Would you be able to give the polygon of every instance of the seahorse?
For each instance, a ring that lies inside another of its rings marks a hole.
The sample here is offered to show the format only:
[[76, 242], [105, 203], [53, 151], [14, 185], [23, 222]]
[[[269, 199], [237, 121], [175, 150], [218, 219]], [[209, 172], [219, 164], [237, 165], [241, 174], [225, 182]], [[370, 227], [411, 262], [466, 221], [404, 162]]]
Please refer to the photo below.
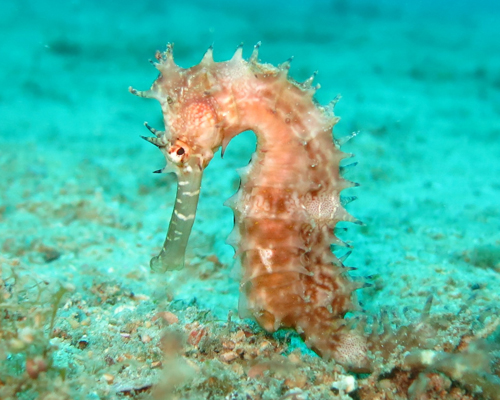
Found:
[[264, 330], [273, 332], [282, 327], [293, 328], [302, 335], [307, 345], [323, 357], [332, 358], [352, 370], [363, 370], [368, 367], [367, 344], [364, 335], [352, 329], [343, 316], [358, 307], [354, 291], [363, 285], [352, 280], [347, 273], [350, 269], [331, 251], [331, 245], [346, 245], [333, 231], [340, 220], [361, 224], [343, 208], [352, 198], [340, 196], [340, 191], [358, 185], [343, 178], [344, 167], [339, 162], [353, 155], [340, 151], [340, 146], [351, 137], [335, 140], [332, 131], [339, 118], [333, 113], [336, 99], [326, 106], [319, 105], [313, 96], [320, 85], [313, 86], [314, 75], [301, 84], [289, 77], [290, 59], [277, 67], [258, 61], [259, 41], [248, 60], [243, 59], [241, 44], [229, 61], [214, 62], [213, 47], [209, 48], [198, 65], [185, 69], [174, 63], [173, 45], [169, 43], [165, 52], [157, 52], [155, 66], [160, 74], [148, 91], [129, 90], [133, 95], [159, 100], [166, 129], [159, 131], [144, 123], [154, 136], [142, 137], [162, 150], [168, 164], [157, 173], [174, 172], [177, 177], [177, 194], [167, 235], [161, 252], [150, 261], [152, 270], [158, 272], [183, 268], [186, 247], [195, 218], [203, 171], [220, 148], [222, 156], [231, 139], [243, 131], [252, 130], [257, 138], [256, 149], [248, 166], [240, 171], [240, 189], [226, 204], [234, 211], [235, 225], [229, 239], [242, 266], [240, 313], [252, 316]]

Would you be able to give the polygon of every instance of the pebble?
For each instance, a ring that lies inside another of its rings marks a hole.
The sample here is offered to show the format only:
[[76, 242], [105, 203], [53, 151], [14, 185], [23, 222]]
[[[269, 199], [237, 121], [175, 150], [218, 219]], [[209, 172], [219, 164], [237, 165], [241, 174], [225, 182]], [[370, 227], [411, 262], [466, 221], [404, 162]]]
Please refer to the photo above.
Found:
[[357, 389], [357, 382], [355, 378], [353, 376], [349, 375], [341, 375], [337, 381], [332, 383], [332, 388], [334, 388], [345, 393], [349, 393]]
[[108, 384], [112, 384], [114, 381], [114, 375], [108, 373], [104, 373], [106, 374], [103, 374], [103, 377]]
[[152, 341], [152, 338], [148, 335], [146, 334], [141, 336], [141, 341], [144, 343], [148, 343]]
[[221, 361], [225, 362], [226, 363], [230, 363], [235, 360], [239, 357], [238, 354], [232, 351], [228, 351], [230, 352], [223, 353], [220, 357]]

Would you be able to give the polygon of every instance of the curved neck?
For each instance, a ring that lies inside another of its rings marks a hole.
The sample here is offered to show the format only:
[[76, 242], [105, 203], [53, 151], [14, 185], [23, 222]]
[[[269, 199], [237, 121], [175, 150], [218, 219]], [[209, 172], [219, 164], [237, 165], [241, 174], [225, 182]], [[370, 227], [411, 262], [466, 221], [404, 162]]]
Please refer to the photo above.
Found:
[[335, 121], [313, 103], [311, 91], [299, 87], [288, 80], [285, 74], [274, 76], [272, 82], [258, 75], [248, 74], [235, 81], [229, 83], [213, 95], [219, 105], [223, 105], [224, 113], [221, 126], [223, 151], [231, 139], [243, 131], [252, 130], [257, 136], [257, 148], [252, 160], [259, 160], [252, 163], [253, 172], [259, 176], [259, 186], [289, 187], [297, 183], [297, 175], [304, 176], [310, 165], [320, 164], [318, 152], [308, 147], [310, 141], [314, 138], [321, 137], [320, 143], [324, 146], [332, 146], [331, 132]]

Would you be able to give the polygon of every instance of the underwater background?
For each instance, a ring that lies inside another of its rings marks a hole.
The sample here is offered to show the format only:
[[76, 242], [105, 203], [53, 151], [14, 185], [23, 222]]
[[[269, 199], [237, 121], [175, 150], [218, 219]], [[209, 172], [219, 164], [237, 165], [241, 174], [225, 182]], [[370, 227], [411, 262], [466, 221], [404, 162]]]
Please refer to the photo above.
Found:
[[[500, 399], [499, 307], [500, 293], [500, 3], [496, 1], [365, 1], [359, 0], [273, 1], [4, 1], [0, 3], [0, 293], [0, 399], [339, 399]], [[160, 275], [151, 273], [148, 262], [163, 244], [175, 196], [175, 177], [150, 173], [165, 165], [162, 154], [139, 137], [147, 134], [143, 120], [160, 130], [163, 123], [159, 103], [130, 96], [128, 86], [146, 91], [158, 74], [147, 61], [172, 41], [176, 62], [184, 68], [197, 64], [212, 43], [216, 62], [229, 59], [242, 41], [245, 58], [261, 40], [260, 61], [277, 65], [294, 56], [290, 76], [301, 82], [318, 70], [318, 102], [325, 105], [339, 94], [343, 97], [334, 110], [342, 119], [335, 129], [336, 138], [359, 132], [342, 150], [355, 153], [358, 165], [347, 178], [362, 184], [343, 193], [359, 197], [347, 209], [366, 225], [345, 224], [340, 237], [354, 247], [346, 265], [358, 268], [350, 276], [371, 285], [358, 291], [360, 310], [349, 318], [367, 318], [367, 327], [381, 315], [390, 314], [393, 328], [420, 319], [427, 301], [432, 296], [431, 312], [440, 327], [433, 350], [458, 355], [446, 362], [459, 364], [468, 372], [458, 376], [439, 366], [405, 369], [401, 361], [407, 348], [379, 365], [375, 374], [356, 375], [316, 356], [292, 330], [268, 335], [250, 320], [238, 318], [239, 281], [233, 267], [233, 249], [224, 242], [233, 225], [232, 211], [222, 203], [239, 188], [237, 169], [247, 164], [256, 146], [252, 132], [239, 135], [228, 147], [223, 160], [217, 155], [205, 172], [197, 216], [190, 240], [186, 269]]]

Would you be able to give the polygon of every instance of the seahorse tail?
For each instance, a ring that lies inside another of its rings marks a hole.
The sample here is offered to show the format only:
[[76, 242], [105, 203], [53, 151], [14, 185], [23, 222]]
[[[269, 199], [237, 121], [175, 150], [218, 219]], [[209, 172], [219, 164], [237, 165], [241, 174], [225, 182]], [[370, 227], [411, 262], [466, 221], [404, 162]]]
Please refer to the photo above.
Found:
[[320, 315], [316, 314], [316, 317], [303, 327], [303, 336], [307, 345], [325, 359], [333, 359], [350, 371], [362, 373], [371, 371], [371, 363], [368, 357], [369, 347], [366, 335], [362, 332], [349, 326], [345, 320], [338, 318], [333, 320], [325, 318], [323, 320]]

